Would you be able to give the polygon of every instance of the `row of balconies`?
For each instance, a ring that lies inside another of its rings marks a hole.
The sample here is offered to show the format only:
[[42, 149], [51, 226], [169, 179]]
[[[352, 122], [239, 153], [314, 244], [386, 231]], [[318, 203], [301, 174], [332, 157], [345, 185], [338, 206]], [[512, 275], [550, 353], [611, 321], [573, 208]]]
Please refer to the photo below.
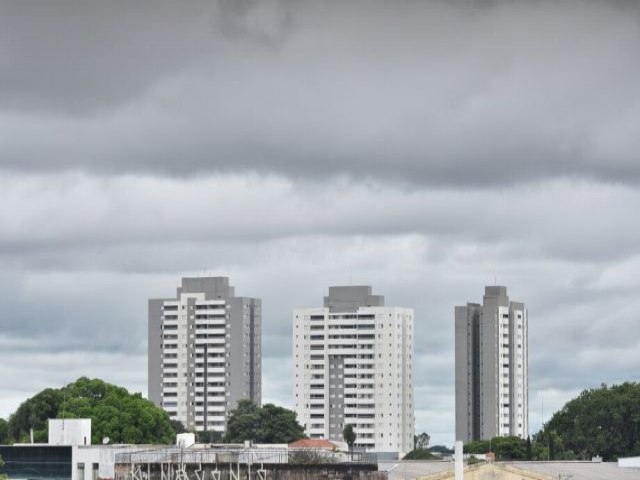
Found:
[[[207, 387], [206, 387], [206, 391], [209, 393], [225, 393], [228, 389], [224, 386], [209, 386]], [[195, 387], [194, 390], [197, 393], [205, 393], [205, 387]]]
[[[215, 416], [207, 415], [207, 421], [212, 422], [218, 422], [222, 421], [224, 422], [226, 418], [224, 415], [220, 416], [220, 415]], [[204, 422], [204, 415], [195, 415], [195, 421], [198, 422]]]
[[[226, 372], [226, 368], [224, 367], [207, 367], [206, 371], [209, 375], [220, 374], [225, 374]], [[205, 373], [205, 369], [204, 367], [196, 367], [194, 371], [196, 372], [194, 373]]]
[[223, 338], [196, 338], [195, 340], [195, 344], [198, 345], [224, 345], [228, 342], [226, 337]]
[[[207, 409], [207, 415], [211, 412], [215, 413], [222, 412], [226, 412], [226, 406], [208, 406]], [[204, 408], [200, 407], [200, 408], [196, 406], [194, 409], [196, 416], [200, 415], [204, 415]]]
[[345, 417], [348, 415], [352, 415], [357, 417], [361, 415], [375, 415], [377, 409], [373, 408], [364, 408], [358, 407], [354, 408], [350, 407], [350, 408], [345, 407], [344, 409], [344, 413]]
[[[218, 347], [212, 347], [208, 345], [207, 346], [207, 351], [208, 355], [215, 354], [226, 354], [226, 348], [217, 346]], [[200, 344], [200, 343], [196, 345], [194, 350], [196, 353], [200, 353], [204, 354], [204, 347], [205, 343]], [[222, 357], [217, 357], [220, 358]]]

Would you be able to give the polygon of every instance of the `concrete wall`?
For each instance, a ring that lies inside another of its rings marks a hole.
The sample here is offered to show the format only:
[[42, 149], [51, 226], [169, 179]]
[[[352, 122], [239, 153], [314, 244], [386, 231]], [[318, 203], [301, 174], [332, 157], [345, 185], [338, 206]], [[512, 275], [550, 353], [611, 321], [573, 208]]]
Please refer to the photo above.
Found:
[[[72, 451], [71, 468], [71, 480], [113, 480], [115, 477], [115, 468], [116, 454], [129, 453], [157, 449], [157, 446], [149, 445], [96, 445], [92, 446], [81, 446], [73, 447]], [[81, 471], [85, 474], [81, 477], [80, 475]]]
[[91, 445], [91, 419], [48, 419], [48, 445]]
[[324, 304], [325, 308], [329, 308], [329, 312], [356, 312], [361, 307], [365, 307], [384, 306], [384, 296], [380, 295], [372, 295], [372, 290], [371, 286], [329, 286], [329, 296], [324, 296]]
[[162, 382], [161, 357], [162, 351], [161, 347], [162, 341], [162, 307], [165, 299], [150, 299], [148, 303], [148, 397], [156, 406], [160, 407], [162, 402], [161, 387]]
[[630, 468], [640, 468], [640, 455], [639, 457], [635, 457], [619, 458], [618, 461], [618, 465], [619, 467]]
[[481, 305], [469, 303], [465, 306], [455, 306], [455, 372], [456, 440], [461, 440], [465, 442], [471, 441], [479, 438], [479, 395], [480, 376], [479, 369], [479, 322]]
[[239, 400], [250, 399], [260, 406], [261, 402], [261, 300], [256, 298], [236, 297], [228, 300], [231, 307], [229, 312], [230, 338], [227, 345], [230, 362], [228, 369], [229, 395], [227, 399], [229, 403], [229, 410], [235, 409]]
[[[255, 464], [250, 467], [241, 464], [239, 470], [236, 464], [184, 464], [184, 472], [178, 470], [180, 464], [172, 464], [169, 472], [167, 464], [150, 463], [132, 466], [131, 464], [115, 464], [116, 480], [179, 480], [197, 480], [214, 478], [212, 474], [216, 470], [220, 472], [220, 480], [230, 480], [235, 477], [250, 480], [261, 478], [257, 470], [263, 468], [266, 474], [265, 478], [283, 480], [307, 480], [311, 478], [320, 478], [326, 480], [388, 480], [387, 472], [378, 472], [376, 464], [338, 464], [316, 465], [264, 464]], [[234, 477], [230, 472], [232, 468]]]
[[[463, 476], [464, 480], [549, 480], [550, 477], [538, 473], [510, 467], [484, 464], [483, 465], [467, 467], [464, 472]], [[440, 472], [421, 477], [424, 480], [455, 480], [455, 471], [449, 471], [447, 472]]]
[[72, 459], [71, 480], [95, 480], [98, 478], [108, 479], [106, 478], [113, 478], [113, 469], [109, 472], [103, 467], [102, 476], [100, 473], [100, 465], [109, 466], [109, 462], [112, 466], [116, 456], [105, 460], [101, 459], [102, 453], [105, 449], [98, 446], [93, 447], [73, 447], [72, 454]]

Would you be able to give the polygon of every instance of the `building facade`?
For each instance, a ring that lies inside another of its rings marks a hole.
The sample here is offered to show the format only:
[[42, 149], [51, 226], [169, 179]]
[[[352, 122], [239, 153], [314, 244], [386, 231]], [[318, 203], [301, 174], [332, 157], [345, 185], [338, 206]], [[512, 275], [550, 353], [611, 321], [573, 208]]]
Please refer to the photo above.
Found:
[[385, 307], [383, 296], [372, 295], [370, 286], [330, 287], [322, 308], [295, 309], [293, 313], [294, 406], [300, 422], [310, 438], [324, 438], [337, 441], [343, 441], [343, 427], [348, 424], [353, 425], [356, 436], [355, 449], [382, 452], [410, 452], [413, 448], [414, 423], [413, 372], [413, 334], [414, 312], [411, 308]]
[[509, 301], [506, 286], [486, 286], [482, 305], [473, 303], [455, 307], [455, 370], [456, 438], [465, 442], [503, 436], [517, 436], [525, 439], [528, 435], [528, 315], [524, 303]]
[[240, 399], [250, 399], [259, 405], [261, 401], [261, 300], [256, 298], [236, 297], [227, 277], [199, 277], [195, 278], [183, 278], [175, 298], [149, 299], [148, 314], [148, 387], [149, 399], [169, 413], [170, 418], [181, 421], [187, 429], [224, 432], [228, 415]]

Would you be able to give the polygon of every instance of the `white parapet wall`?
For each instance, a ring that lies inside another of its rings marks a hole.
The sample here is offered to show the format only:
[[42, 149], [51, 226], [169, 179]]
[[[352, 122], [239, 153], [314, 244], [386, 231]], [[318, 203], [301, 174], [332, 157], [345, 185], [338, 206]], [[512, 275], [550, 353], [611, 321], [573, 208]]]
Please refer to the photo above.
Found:
[[91, 435], [92, 431], [91, 424], [91, 419], [48, 419], [48, 444], [53, 445], [77, 446], [84, 445], [91, 445]]
[[181, 433], [176, 435], [176, 446], [184, 448], [188, 448], [194, 445], [196, 442], [194, 433]]
[[619, 458], [618, 461], [618, 466], [622, 468], [640, 468], [640, 456], [636, 456], [638, 457], [633, 457]]

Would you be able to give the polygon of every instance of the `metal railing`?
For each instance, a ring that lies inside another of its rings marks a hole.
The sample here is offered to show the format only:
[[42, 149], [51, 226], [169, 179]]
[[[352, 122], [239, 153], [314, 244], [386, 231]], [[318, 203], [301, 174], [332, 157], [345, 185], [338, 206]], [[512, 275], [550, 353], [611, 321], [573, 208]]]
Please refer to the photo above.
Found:
[[376, 455], [372, 453], [360, 452], [342, 452], [319, 449], [307, 448], [288, 449], [284, 448], [232, 448], [226, 447], [218, 448], [214, 446], [206, 448], [171, 448], [155, 449], [131, 452], [115, 453], [115, 464], [158, 464], [162, 463], [185, 464], [206, 464], [229, 463], [251, 464], [262, 463], [268, 464], [275, 463], [305, 463], [305, 457], [314, 459], [312, 463], [366, 463], [373, 464], [377, 463]]

